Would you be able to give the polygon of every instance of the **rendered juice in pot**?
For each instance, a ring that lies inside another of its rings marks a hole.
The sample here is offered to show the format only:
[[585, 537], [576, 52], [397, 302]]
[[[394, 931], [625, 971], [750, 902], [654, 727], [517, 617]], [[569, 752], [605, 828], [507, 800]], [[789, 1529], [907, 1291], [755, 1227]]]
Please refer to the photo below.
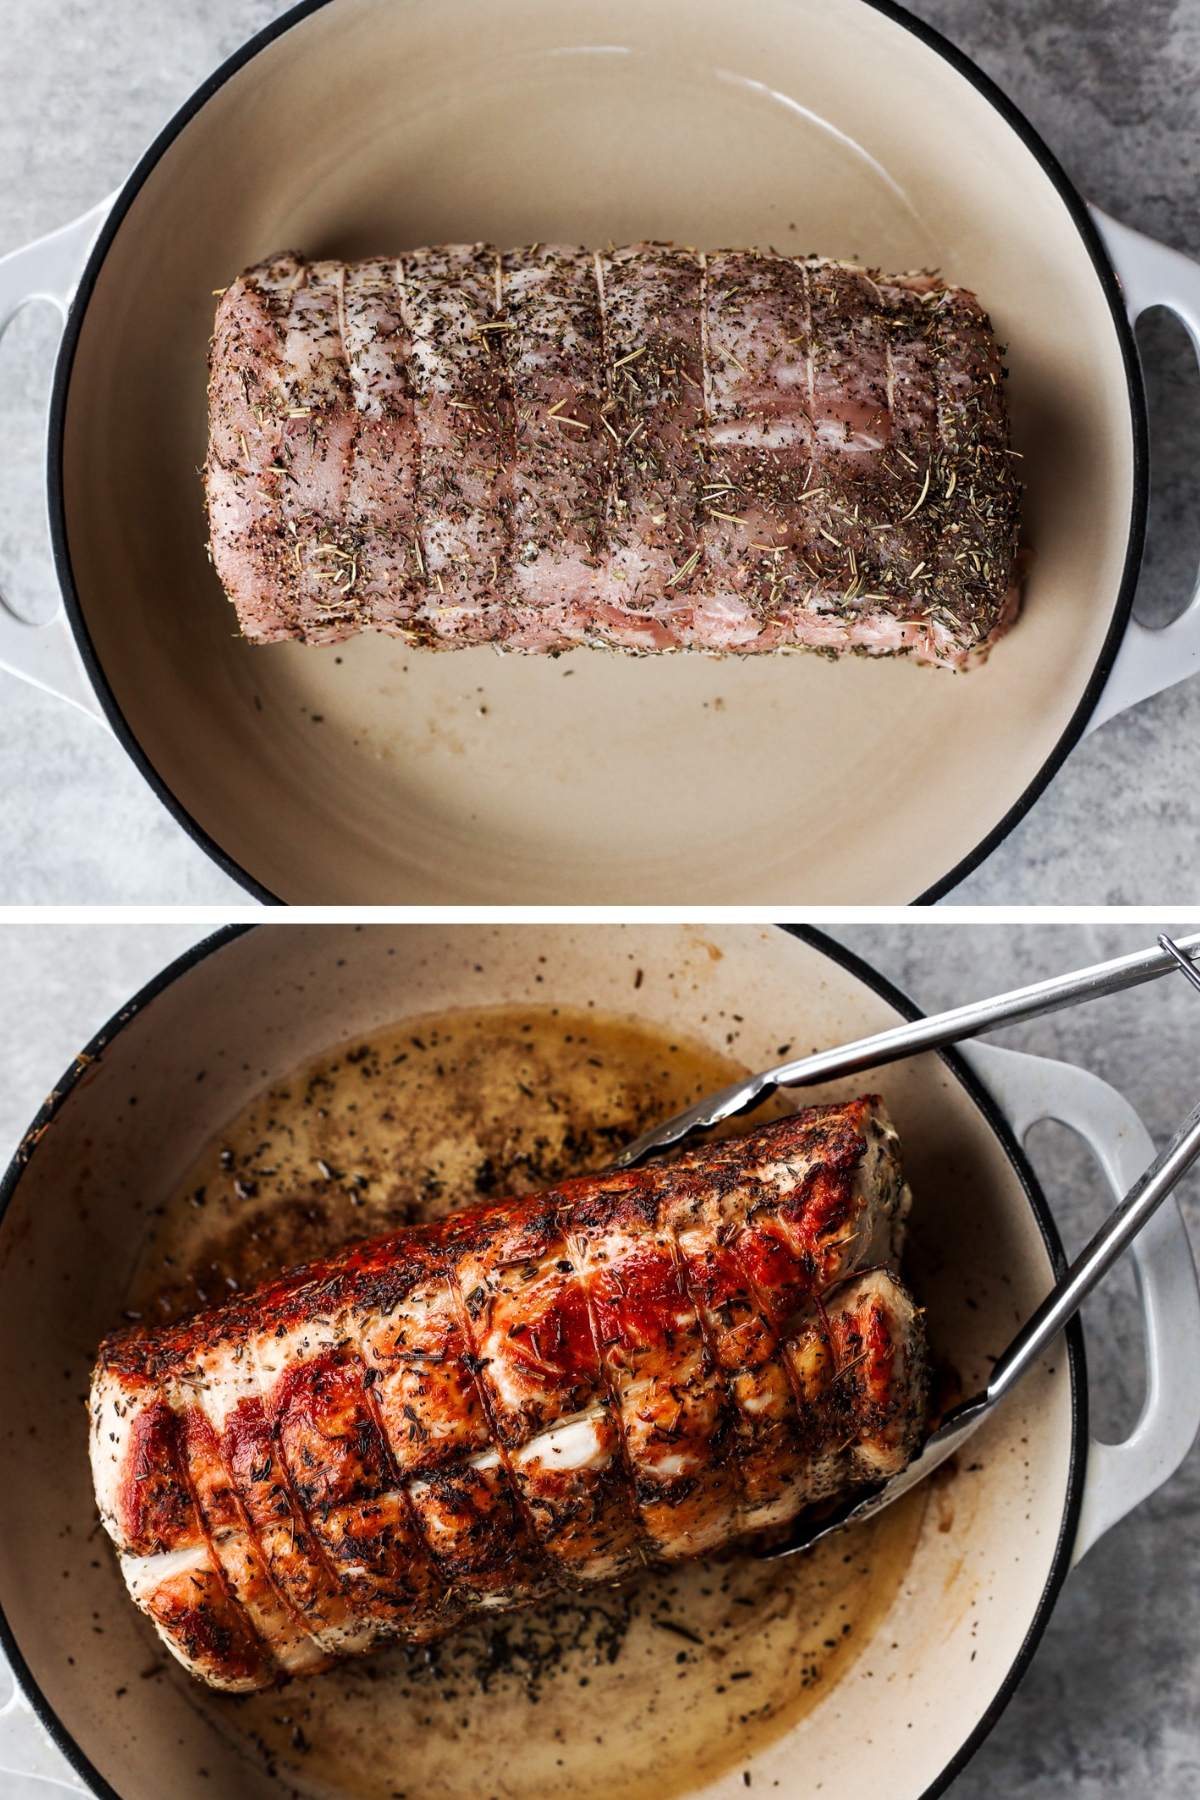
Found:
[[[527, 1800], [530, 1795], [662, 1800], [739, 1769], [823, 1699], [866, 1646], [903, 1580], [926, 1502], [920, 1491], [866, 1526], [823, 1543], [807, 1556], [775, 1565], [729, 1554], [476, 1624], [424, 1653], [395, 1648], [269, 1693], [229, 1700], [170, 1670], [219, 1730], [278, 1776], [285, 1792], [377, 1800]], [[650, 1123], [747, 1073], [743, 1066], [706, 1048], [591, 1011], [527, 1007], [465, 1010], [414, 1019], [330, 1052], [261, 1095], [213, 1141], [157, 1215], [130, 1293], [129, 1310], [149, 1319], [182, 1314], [354, 1240], [507, 1193], [529, 1192], [601, 1165]], [[788, 1109], [780, 1097], [755, 1120]]]

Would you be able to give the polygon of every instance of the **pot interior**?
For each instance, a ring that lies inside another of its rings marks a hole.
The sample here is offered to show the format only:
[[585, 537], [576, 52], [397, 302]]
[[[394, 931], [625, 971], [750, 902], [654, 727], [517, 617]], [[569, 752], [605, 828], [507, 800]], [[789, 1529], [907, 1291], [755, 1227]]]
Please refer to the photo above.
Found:
[[[972, 83], [910, 31], [861, 0], [745, 0], [733, 17], [724, 0], [333, 0], [262, 49], [202, 106], [151, 170], [108, 250], [81, 324], [65, 409], [62, 505], [81, 617], [113, 695], [152, 773], [205, 834], [257, 882], [288, 902], [900, 902], [914, 898], [972, 852], [1036, 778], [1080, 702], [1114, 613], [1130, 528], [1133, 431], [1120, 344], [1101, 284], [1066, 204], [1032, 152]], [[553, 658], [417, 651], [376, 632], [325, 648], [243, 642], [207, 557], [200, 477], [206, 438], [205, 359], [217, 288], [279, 247], [350, 258], [444, 241], [620, 243], [642, 238], [813, 251], [895, 270], [930, 266], [977, 291], [1005, 344], [1016, 447], [1027, 486], [1022, 540], [1037, 552], [1019, 627], [970, 675], [857, 657], [628, 657], [589, 649]], [[855, 793], [855, 829], [842, 819], [846, 792]]]
[[[888, 1521], [833, 1541], [811, 1568], [770, 1571], [743, 1558], [718, 1566], [706, 1600], [701, 1573], [636, 1592], [635, 1615], [601, 1674], [574, 1650], [546, 1670], [535, 1705], [526, 1685], [498, 1682], [504, 1706], [493, 1706], [450, 1655], [444, 1679], [411, 1681], [397, 1665], [341, 1678], [336, 1710], [294, 1685], [266, 1704], [213, 1700], [164, 1658], [150, 1629], [129, 1603], [93, 1510], [82, 1397], [96, 1344], [172, 1241], [173, 1199], [208, 1167], [205, 1204], [219, 1210], [258, 1128], [244, 1110], [272, 1084], [296, 1096], [298, 1067], [334, 1052], [343, 1089], [298, 1135], [278, 1181], [303, 1186], [301, 1168], [348, 1140], [347, 1082], [357, 1082], [368, 1230], [410, 1203], [423, 1168], [478, 1173], [480, 1099], [503, 1059], [464, 1055], [488, 1022], [520, 1010], [543, 1034], [592, 1032], [628, 1073], [625, 1126], [655, 1101], [656, 1063], [672, 1042], [689, 1067], [665, 1080], [658, 1098], [669, 1107], [698, 1079], [883, 1026], [896, 1014], [857, 978], [805, 943], [755, 928], [320, 927], [262, 927], [200, 959], [131, 1020], [67, 1095], [17, 1184], [0, 1231], [0, 1370], [9, 1404], [9, 1477], [0, 1489], [0, 1606], [34, 1684], [80, 1754], [122, 1800], [275, 1798], [293, 1791], [334, 1800], [464, 1800], [531, 1792], [734, 1796], [750, 1781], [799, 1800], [823, 1783], [858, 1800], [922, 1795], [985, 1718], [1018, 1658], [1053, 1571], [1070, 1489], [1073, 1396], [1065, 1352], [1052, 1353], [974, 1443], [970, 1460]], [[915, 1198], [908, 1269], [940, 1359], [953, 1363], [969, 1392], [1051, 1280], [1049, 1255], [1019, 1175], [976, 1105], [940, 1060], [925, 1056], [873, 1076], [897, 1122]], [[441, 1015], [439, 1056], [461, 1084], [447, 1128], [429, 1113], [424, 1146], [371, 1130], [371, 1061], [357, 1056], [369, 1034], [410, 1023], [429, 1053], [429, 1015]], [[605, 1746], [621, 1678], [657, 1701], [624, 1709], [625, 1736]], [[696, 1753], [656, 1773], [657, 1739], [685, 1726]], [[732, 1660], [651, 1625], [652, 1615], [680, 1620]], [[693, 1699], [683, 1724], [675, 1688], [682, 1653]], [[762, 1634], [723, 1624], [741, 1600]], [[749, 1670], [735, 1710], [726, 1669]], [[826, 1619], [854, 1622], [843, 1646]], [[812, 1097], [861, 1091], [845, 1082]], [[583, 1160], [606, 1160], [598, 1138]], [[810, 1608], [802, 1630], [788, 1609]]]

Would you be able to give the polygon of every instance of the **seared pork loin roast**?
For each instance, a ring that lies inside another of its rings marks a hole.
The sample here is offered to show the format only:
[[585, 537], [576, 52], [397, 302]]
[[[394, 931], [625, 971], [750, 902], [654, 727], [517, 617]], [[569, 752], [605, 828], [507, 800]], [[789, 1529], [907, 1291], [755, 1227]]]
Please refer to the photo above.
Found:
[[441, 649], [489, 642], [504, 651], [557, 653], [583, 644], [635, 651], [897, 653], [961, 668], [979, 659], [1016, 616], [1018, 492], [996, 339], [974, 295], [928, 274], [893, 276], [823, 259], [642, 244], [601, 253], [545, 244], [503, 254], [489, 246], [450, 246], [348, 264], [284, 253], [247, 271], [222, 294], [212, 346], [207, 491], [213, 561], [249, 639], [331, 643], [369, 627]]
[[707, 1552], [787, 1524], [807, 1505], [897, 1473], [918, 1449], [926, 1416], [926, 1368], [922, 1320], [895, 1271], [909, 1202], [895, 1131], [877, 1097], [807, 1110], [646, 1170], [586, 1176], [538, 1194], [481, 1205], [359, 1245], [175, 1325], [123, 1330], [103, 1343], [90, 1394], [96, 1498], [133, 1598], [190, 1672], [225, 1691], [250, 1691], [395, 1642], [428, 1643], [474, 1616]]

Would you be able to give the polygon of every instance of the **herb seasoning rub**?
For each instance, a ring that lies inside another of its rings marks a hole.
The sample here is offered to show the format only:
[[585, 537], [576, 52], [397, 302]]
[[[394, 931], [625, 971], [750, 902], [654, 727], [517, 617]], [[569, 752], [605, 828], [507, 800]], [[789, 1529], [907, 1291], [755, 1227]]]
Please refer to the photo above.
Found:
[[1018, 488], [995, 337], [974, 295], [927, 274], [892, 276], [822, 259], [642, 244], [601, 253], [543, 244], [503, 254], [487, 245], [439, 247], [345, 266], [285, 254], [246, 272], [222, 296], [212, 350], [208, 497], [213, 558], [248, 638], [329, 643], [370, 626], [434, 648], [493, 642], [500, 650], [557, 653], [583, 644], [638, 653], [685, 649], [742, 654], [797, 649], [902, 656], [969, 668], [1012, 623], [1019, 607]]
[[[461, 1800], [546, 1795], [548, 1800], [665, 1800], [744, 1767], [832, 1692], [869, 1646], [906, 1576], [927, 1497], [920, 1489], [868, 1524], [780, 1564], [727, 1553], [659, 1571], [642, 1566], [620, 1585], [558, 1595], [518, 1614], [482, 1615], [427, 1652], [396, 1647], [314, 1673], [328, 1660], [288, 1611], [261, 1569], [218, 1458], [201, 1466], [207, 1532], [219, 1545], [225, 1579], [180, 1571], [193, 1603], [207, 1586], [232, 1633], [228, 1591], [289, 1660], [291, 1685], [234, 1699], [189, 1683], [193, 1704], [247, 1759], [299, 1789], [381, 1800], [400, 1792]], [[446, 1215], [487, 1195], [548, 1186], [597, 1165], [653, 1121], [746, 1073], [728, 1054], [593, 1012], [528, 1006], [414, 1018], [329, 1052], [255, 1098], [148, 1212], [150, 1224], [127, 1299], [130, 1312], [161, 1323], [366, 1235]], [[787, 1397], [769, 1394], [771, 1360], [734, 1311], [729, 1269], [709, 1261], [709, 1237], [723, 1222], [717, 1212], [679, 1235], [722, 1367], [745, 1369], [734, 1381], [765, 1440], [784, 1432]], [[752, 1439], [739, 1454], [747, 1490], [757, 1477]]]
[[[926, 1367], [921, 1317], [895, 1273], [910, 1196], [900, 1173], [897, 1136], [877, 1096], [808, 1109], [685, 1154], [668, 1166], [584, 1176], [539, 1194], [484, 1205], [361, 1243], [216, 1308], [155, 1330], [136, 1323], [103, 1342], [91, 1389], [92, 1457], [98, 1503], [132, 1596], [185, 1667], [214, 1687], [239, 1693], [274, 1685], [292, 1672], [296, 1623], [329, 1658], [440, 1639], [471, 1614], [527, 1605], [546, 1594], [725, 1549], [762, 1521], [763, 1453], [772, 1442], [779, 1457], [773, 1522], [784, 1527], [805, 1505], [899, 1473], [916, 1450], [925, 1423]], [[268, 1578], [288, 1613], [278, 1655], [271, 1632], [259, 1636], [256, 1660], [206, 1591], [193, 1607], [188, 1577], [220, 1574], [220, 1548], [198, 1525], [191, 1446], [216, 1459]], [[735, 1379], [771, 1362], [789, 1391], [775, 1439], [754, 1438], [762, 1401]], [[703, 1222], [717, 1212], [727, 1267], [718, 1297], [707, 1274]]]

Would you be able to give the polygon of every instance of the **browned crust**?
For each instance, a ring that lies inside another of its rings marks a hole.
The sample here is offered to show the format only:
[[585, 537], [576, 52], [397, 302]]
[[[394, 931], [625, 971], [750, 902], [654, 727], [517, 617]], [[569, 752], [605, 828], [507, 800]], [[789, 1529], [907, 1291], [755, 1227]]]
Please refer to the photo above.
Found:
[[[403, 1636], [417, 1642], [441, 1635], [479, 1605], [522, 1605], [557, 1587], [613, 1578], [643, 1563], [696, 1554], [793, 1517], [806, 1502], [905, 1462], [917, 1443], [924, 1415], [924, 1340], [910, 1301], [890, 1270], [854, 1277], [870, 1246], [862, 1224], [871, 1205], [899, 1214], [899, 1174], [874, 1097], [809, 1110], [644, 1171], [582, 1177], [542, 1194], [494, 1203], [364, 1243], [170, 1327], [118, 1331], [102, 1343], [94, 1388], [138, 1412], [108, 1523], [125, 1554], [144, 1556], [208, 1545], [233, 1528], [251, 1547], [283, 1607], [281, 1627], [260, 1610], [260, 1642], [218, 1566], [193, 1586], [210, 1622], [182, 1614], [167, 1583], [141, 1602], [196, 1672], [222, 1686], [277, 1680], [288, 1661], [271, 1632], [308, 1633], [324, 1657]], [[317, 1347], [283, 1366], [267, 1399], [240, 1398], [217, 1437], [185, 1396], [220, 1353], [239, 1366], [294, 1332]], [[541, 1435], [576, 1419], [604, 1454], [555, 1467]], [[861, 1174], [869, 1151], [882, 1157], [879, 1188], [866, 1195]], [[197, 1481], [209, 1497], [197, 1513]]]

